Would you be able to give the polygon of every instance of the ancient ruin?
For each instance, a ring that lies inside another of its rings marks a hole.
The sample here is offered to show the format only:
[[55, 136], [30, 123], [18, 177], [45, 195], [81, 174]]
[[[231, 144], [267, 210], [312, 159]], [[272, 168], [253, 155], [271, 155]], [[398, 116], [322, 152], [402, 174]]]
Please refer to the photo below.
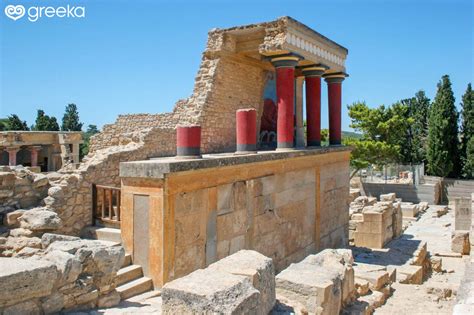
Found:
[[[0, 293], [0, 314], [48, 314], [58, 312], [188, 314], [369, 314], [375, 311], [392, 312], [401, 309], [402, 314], [415, 304], [410, 297], [433, 301], [426, 307], [430, 312], [454, 310], [458, 315], [472, 310], [472, 253], [473, 238], [472, 199], [454, 198], [452, 206], [407, 202], [390, 193], [367, 197], [359, 187], [351, 187], [349, 163], [351, 148], [341, 144], [342, 83], [347, 76], [345, 66], [348, 50], [290, 17], [282, 17], [275, 21], [210, 31], [192, 95], [188, 99], [178, 101], [172, 113], [123, 115], [91, 139], [90, 153], [77, 166], [75, 156], [80, 138], [59, 140], [58, 146], [71, 149], [61, 156], [72, 161], [55, 172], [42, 173], [15, 164], [32, 164], [43, 153], [15, 162], [11, 153], [8, 166], [1, 166], [0, 174]], [[328, 89], [329, 145], [321, 145], [321, 106], [327, 106], [320, 93], [323, 87]], [[4, 147], [38, 145], [25, 134], [20, 133], [7, 143]]]
[[79, 164], [79, 145], [83, 143], [81, 132], [29, 131], [0, 131], [0, 150], [2, 153], [0, 160], [0, 165], [5, 165], [14, 166], [19, 165], [28, 166], [35, 170], [45, 172], [52, 171], [56, 171], [70, 163]]

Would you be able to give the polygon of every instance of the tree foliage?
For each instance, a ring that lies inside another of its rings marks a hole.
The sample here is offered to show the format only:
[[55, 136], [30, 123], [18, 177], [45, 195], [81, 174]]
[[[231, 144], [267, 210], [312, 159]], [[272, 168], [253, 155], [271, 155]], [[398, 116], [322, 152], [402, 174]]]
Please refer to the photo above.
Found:
[[55, 117], [51, 117], [47, 115], [44, 114], [46, 113], [42, 110], [38, 110], [37, 112], [37, 116], [35, 121], [35, 125], [32, 128], [32, 130], [39, 131], [59, 131], [59, 126]]
[[370, 108], [363, 102], [359, 102], [348, 106], [349, 114], [351, 121], [351, 127], [358, 131], [362, 132], [362, 138], [358, 139], [350, 137], [344, 139], [344, 144], [353, 146], [353, 150], [351, 154], [351, 165], [354, 170], [352, 176], [359, 170], [373, 164], [381, 166], [399, 160], [400, 156], [400, 146], [403, 142], [403, 136], [407, 127], [411, 120], [406, 118], [407, 107], [400, 103], [395, 104], [391, 107], [380, 106], [376, 108]]
[[84, 142], [85, 143], [81, 144], [81, 148], [80, 154], [81, 152], [81, 158], [87, 155], [89, 151], [90, 141], [91, 136], [95, 135], [95, 134], [99, 133], [99, 131], [96, 125], [89, 125], [85, 133], [84, 131], [83, 138]]
[[407, 138], [401, 149], [404, 162], [408, 164], [418, 164], [426, 161], [426, 143], [428, 132], [428, 118], [430, 106], [430, 100], [426, 96], [424, 91], [421, 90], [416, 93], [414, 97], [400, 101], [408, 108], [408, 118], [412, 118], [409, 124], [407, 124], [406, 136]]
[[474, 178], [474, 118], [474, 92], [472, 89], [471, 83], [469, 83], [465, 93], [462, 97], [461, 110], [461, 135], [460, 152], [462, 167], [462, 176], [469, 179]]
[[455, 99], [451, 87], [451, 83], [448, 75], [444, 75], [438, 85], [437, 94], [431, 107], [429, 117], [427, 157], [428, 164], [427, 169], [429, 174], [442, 177], [451, 176], [456, 177], [458, 170], [456, 169], [460, 164], [458, 152], [458, 114], [455, 107]]
[[347, 138], [342, 142], [345, 144], [353, 147], [351, 154], [350, 164], [353, 169], [353, 173], [351, 174], [351, 178], [361, 169], [367, 168], [370, 165], [385, 165], [397, 159], [399, 154], [399, 147], [396, 145], [390, 145], [383, 141], [365, 140], [351, 138]]
[[13, 115], [8, 116], [7, 129], [5, 130], [22, 131], [28, 131], [29, 129], [27, 125], [26, 121], [22, 121], [16, 114], [11, 114]]
[[83, 123], [80, 122], [78, 110], [76, 105], [72, 103], [66, 106], [65, 113], [63, 117], [62, 124], [62, 128], [60, 128], [64, 131], [81, 131]]

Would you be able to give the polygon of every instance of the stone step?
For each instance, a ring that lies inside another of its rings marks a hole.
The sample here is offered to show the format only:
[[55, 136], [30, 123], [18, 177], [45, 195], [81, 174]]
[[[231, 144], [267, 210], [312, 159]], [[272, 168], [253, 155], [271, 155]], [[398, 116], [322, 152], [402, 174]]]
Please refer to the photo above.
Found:
[[90, 226], [85, 228], [82, 232], [82, 236], [86, 238], [108, 241], [109, 241], [121, 244], [122, 241], [121, 236], [121, 230], [119, 229], [112, 228], [106, 227]]
[[125, 258], [123, 263], [121, 267], [122, 268], [123, 268], [132, 264], [132, 258], [131, 254], [127, 254], [129, 253], [125, 254]]
[[130, 265], [120, 269], [117, 273], [116, 281], [118, 286], [122, 285], [123, 284], [137, 279], [142, 277], [143, 275], [142, 267], [138, 265]]
[[128, 302], [144, 302], [149, 299], [161, 296], [161, 290], [157, 289], [159, 290], [154, 290], [143, 293], [132, 297], [127, 299]]
[[146, 277], [142, 277], [140, 278], [124, 284], [118, 287], [117, 288], [122, 300], [144, 293], [144, 292], [152, 290], [153, 288], [152, 280], [150, 278]]

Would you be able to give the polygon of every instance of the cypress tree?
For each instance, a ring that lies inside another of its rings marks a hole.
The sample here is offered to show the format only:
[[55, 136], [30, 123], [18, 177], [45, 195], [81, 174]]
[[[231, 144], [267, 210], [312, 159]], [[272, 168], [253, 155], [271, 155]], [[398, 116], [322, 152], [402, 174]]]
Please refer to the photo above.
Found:
[[462, 117], [461, 122], [461, 139], [460, 152], [462, 168], [462, 173], [463, 177], [468, 178], [474, 178], [474, 92], [472, 89], [470, 82], [467, 87], [466, 91], [462, 98], [461, 108], [462, 107], [461, 113]]
[[443, 177], [452, 176], [456, 177], [459, 168], [458, 141], [458, 114], [455, 105], [455, 100], [451, 86], [451, 83], [448, 75], [444, 75], [438, 85], [437, 94], [431, 107], [429, 116], [427, 152], [427, 160], [428, 164], [427, 169], [429, 174]]
[[79, 115], [76, 104], [71, 103], [66, 106], [65, 113], [63, 117], [62, 124], [62, 130], [65, 131], [81, 131], [82, 129], [82, 125], [83, 125], [79, 120]]
[[413, 139], [412, 143], [413, 151], [413, 162], [416, 163], [426, 162], [426, 142], [428, 134], [428, 119], [430, 107], [430, 99], [426, 97], [425, 92], [421, 90], [415, 94], [413, 112], [412, 110], [413, 125], [412, 123], [413, 133]]

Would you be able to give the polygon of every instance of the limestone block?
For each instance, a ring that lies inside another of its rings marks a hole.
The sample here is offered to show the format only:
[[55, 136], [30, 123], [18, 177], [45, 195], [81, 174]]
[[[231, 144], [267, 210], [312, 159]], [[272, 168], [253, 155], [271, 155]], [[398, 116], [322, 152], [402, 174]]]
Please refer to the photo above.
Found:
[[224, 271], [207, 269], [199, 269], [186, 276], [170, 282], [164, 285], [162, 289], [162, 310], [163, 314], [257, 314], [260, 298], [260, 294], [258, 290], [253, 287], [250, 279], [246, 276], [234, 275]]
[[352, 267], [353, 258], [350, 250], [335, 250], [327, 249], [315, 255], [311, 255], [307, 257], [299, 263], [291, 265], [276, 276], [277, 294], [283, 296], [289, 300], [297, 302], [304, 306], [310, 314], [335, 314], [339, 313], [342, 303], [350, 302], [355, 293], [354, 274]]
[[0, 293], [0, 307], [12, 305], [35, 298], [47, 296], [51, 294], [58, 273], [55, 265], [50, 262], [42, 261], [32, 258], [21, 259], [19, 258], [0, 258]]
[[9, 228], [16, 227], [19, 225], [19, 221], [17, 220], [27, 211], [25, 210], [18, 210], [11, 212], [6, 214], [6, 215], [4, 218], [4, 225], [11, 227]]
[[45, 260], [54, 263], [54, 264], [60, 272], [60, 276], [58, 280], [60, 286], [70, 283], [76, 280], [81, 272], [82, 268], [81, 261], [73, 255], [59, 250], [54, 250], [47, 253], [44, 257]]
[[452, 252], [459, 253], [463, 255], [468, 255], [470, 252], [470, 250], [469, 231], [468, 231], [457, 230], [452, 233], [451, 244], [451, 248]]
[[402, 203], [401, 206], [402, 214], [404, 218], [412, 218], [416, 217], [418, 213], [418, 209], [417, 205], [410, 203]]
[[355, 283], [355, 286], [357, 293], [359, 296], [363, 296], [369, 293], [370, 289], [370, 284], [367, 280], [355, 277], [357, 278], [354, 279]]
[[385, 286], [390, 283], [390, 277], [389, 273], [385, 270], [369, 270], [365, 271], [357, 269], [356, 272], [355, 277], [357, 282], [360, 282], [364, 280], [369, 282], [369, 288], [372, 290], [379, 290]]
[[442, 272], [442, 258], [438, 257], [431, 257], [430, 259], [431, 263], [431, 267], [434, 272]]
[[62, 225], [62, 221], [59, 217], [57, 213], [47, 210], [47, 208], [39, 207], [26, 211], [19, 219], [21, 227], [27, 229], [34, 231], [52, 230], [60, 228]]
[[373, 309], [380, 307], [385, 301], [385, 297], [384, 293], [378, 291], [374, 291], [370, 294], [359, 298], [359, 302], [366, 303], [368, 310], [369, 314], [373, 313]]
[[397, 279], [399, 283], [408, 284], [422, 284], [423, 280], [423, 267], [421, 266], [409, 265], [402, 265], [397, 268]]
[[248, 277], [255, 288], [260, 292], [259, 311], [260, 314], [269, 314], [275, 303], [275, 273], [272, 259], [265, 256], [255, 251], [249, 250], [241, 250], [236, 253], [222, 259], [215, 263], [211, 264], [208, 268], [224, 271], [236, 275], [243, 275]]
[[455, 230], [469, 230], [471, 226], [471, 217], [472, 213], [471, 204], [472, 203], [471, 198], [463, 197], [455, 197], [454, 200], [455, 227]]
[[341, 288], [340, 283], [337, 279], [337, 273], [326, 270], [315, 270], [301, 264], [293, 264], [276, 276], [276, 289], [278, 294], [304, 305], [309, 314], [338, 314], [341, 307]]
[[361, 247], [374, 248], [383, 248], [384, 242], [385, 242], [385, 238], [383, 234], [377, 233], [364, 233], [356, 231], [354, 234], [354, 242], [355, 246]]
[[390, 193], [386, 194], [381, 194], [380, 197], [380, 201], [388, 201], [392, 202], [395, 201], [396, 197], [396, 194], [394, 193]]
[[41, 240], [42, 248], [46, 248], [52, 243], [58, 241], [71, 241], [80, 240], [80, 238], [78, 237], [71, 236], [58, 234], [46, 233], [42, 235]]

